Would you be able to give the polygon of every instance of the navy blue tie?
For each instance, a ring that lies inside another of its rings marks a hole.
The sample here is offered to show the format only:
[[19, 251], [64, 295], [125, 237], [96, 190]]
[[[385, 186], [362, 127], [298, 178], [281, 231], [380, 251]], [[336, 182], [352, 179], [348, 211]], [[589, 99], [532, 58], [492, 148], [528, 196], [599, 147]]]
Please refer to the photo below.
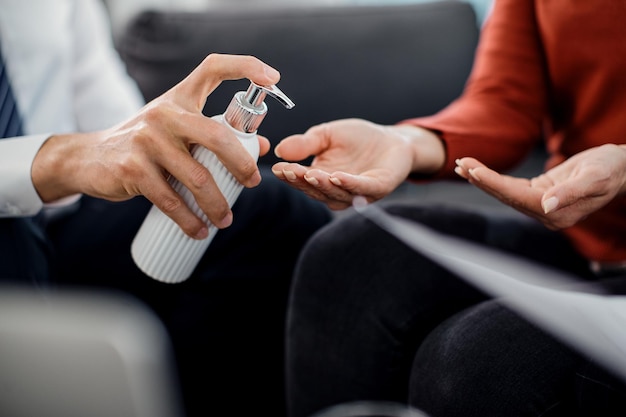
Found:
[[6, 69], [4, 63], [4, 59], [0, 53], [0, 139], [8, 137], [21, 136], [22, 134], [22, 123], [11, 87]]

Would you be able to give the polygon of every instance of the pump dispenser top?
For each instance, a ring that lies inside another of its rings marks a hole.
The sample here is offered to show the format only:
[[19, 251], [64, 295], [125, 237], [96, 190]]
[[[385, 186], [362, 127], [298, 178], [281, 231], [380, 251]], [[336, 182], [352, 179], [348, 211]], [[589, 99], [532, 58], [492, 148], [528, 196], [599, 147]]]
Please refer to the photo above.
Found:
[[261, 86], [252, 82], [246, 92], [240, 91], [235, 94], [225, 112], [224, 117], [227, 123], [236, 130], [246, 133], [252, 133], [256, 131], [261, 123], [267, 112], [267, 106], [264, 101], [265, 98], [268, 94], [289, 109], [293, 108], [295, 105], [276, 85], [266, 86]]

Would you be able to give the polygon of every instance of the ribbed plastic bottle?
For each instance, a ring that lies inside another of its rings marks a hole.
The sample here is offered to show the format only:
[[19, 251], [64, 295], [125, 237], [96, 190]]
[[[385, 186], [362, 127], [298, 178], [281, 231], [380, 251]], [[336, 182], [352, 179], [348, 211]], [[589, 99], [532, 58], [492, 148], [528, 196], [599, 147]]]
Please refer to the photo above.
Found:
[[[166, 283], [179, 283], [189, 278], [219, 229], [212, 224], [197, 204], [191, 192], [179, 181], [172, 178], [169, 183], [183, 198], [185, 202], [208, 226], [209, 236], [201, 241], [191, 238], [182, 231], [177, 224], [155, 206], [151, 208], [135, 237], [131, 245], [131, 255], [137, 266], [150, 277]], [[256, 160], [259, 155], [259, 146], [256, 132], [267, 112], [267, 106], [264, 101], [267, 94], [275, 98], [287, 108], [292, 108], [295, 104], [275, 85], [266, 87], [251, 83], [247, 91], [241, 91], [236, 93], [224, 114], [212, 118], [230, 127], [244, 147]], [[232, 207], [243, 188], [233, 175], [226, 169], [213, 152], [197, 144], [192, 151], [193, 157], [208, 168], [228, 203]]]

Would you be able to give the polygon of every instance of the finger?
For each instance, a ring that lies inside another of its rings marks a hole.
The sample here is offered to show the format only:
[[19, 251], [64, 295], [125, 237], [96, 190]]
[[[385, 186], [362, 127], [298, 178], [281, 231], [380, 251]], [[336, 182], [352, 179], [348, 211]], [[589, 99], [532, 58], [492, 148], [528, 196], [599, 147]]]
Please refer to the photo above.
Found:
[[272, 168], [273, 173], [278, 178], [289, 184], [292, 187], [304, 192], [314, 198], [320, 200], [325, 200], [326, 196], [309, 183], [305, 178], [308, 168], [296, 163], [287, 163], [284, 162], [275, 164]]
[[466, 157], [455, 160], [456, 165], [463, 170], [463, 172], [467, 173], [470, 169], [472, 169], [480, 167], [487, 167], [483, 163], [474, 158], [470, 157]]
[[462, 158], [455, 160], [456, 165], [455, 169], [455, 173], [466, 180], [470, 180], [469, 169], [471, 168], [475, 168], [479, 166], [484, 166], [483, 164], [473, 158]]
[[[468, 157], [456, 159], [455, 173], [468, 181], [473, 185], [505, 204], [510, 206], [525, 214], [536, 217], [537, 212], [536, 203], [529, 204], [528, 195], [521, 195], [519, 191], [522, 189], [529, 189], [529, 184], [527, 180], [521, 180], [506, 176], [501, 175], [485, 166], [484, 164], [474, 158]], [[516, 193], [508, 192], [515, 190], [511, 187], [519, 187]]]
[[267, 154], [268, 153], [271, 146], [270, 142], [266, 137], [257, 134], [257, 135], [259, 142], [259, 156], [263, 156]]
[[454, 170], [456, 174], [465, 179], [468, 180], [470, 179], [469, 174], [469, 172], [461, 166], [457, 165]]
[[[246, 187], [256, 187], [261, 181], [261, 177], [256, 160], [245, 148], [235, 135], [230, 128], [210, 118], [199, 114], [174, 119], [177, 124], [175, 130], [177, 136], [182, 136], [189, 147], [196, 143], [213, 152], [219, 160], [236, 179], [240, 183]], [[187, 181], [194, 180], [184, 173], [179, 171], [179, 180], [187, 185]], [[171, 156], [166, 154], [163, 163], [173, 163]], [[184, 155], [177, 155], [183, 159], [178, 161], [182, 165], [185, 160]], [[258, 140], [251, 136], [251, 140]], [[191, 166], [188, 170], [194, 170]], [[263, 142], [262, 138], [259, 143]]]
[[329, 182], [329, 175], [317, 169], [315, 174], [308, 175], [309, 169], [299, 164], [293, 163], [280, 162], [272, 165], [272, 171], [274, 175], [294, 188], [305, 193], [310, 197], [325, 203], [332, 209], [342, 209], [348, 207], [352, 197], [348, 198], [340, 197], [341, 201], [336, 200], [332, 192], [326, 193], [320, 185], [321, 182]]
[[[192, 194], [196, 203], [212, 224], [219, 228], [229, 227], [232, 222], [232, 214], [229, 204], [223, 195], [210, 170], [191, 156], [188, 152], [174, 149], [166, 153], [167, 157], [163, 158], [158, 161], [165, 170]], [[178, 192], [185, 192], [181, 189], [177, 189]]]
[[331, 175], [324, 171], [317, 169], [307, 170], [304, 176], [304, 180], [319, 192], [325, 195], [328, 200], [344, 203], [350, 205], [354, 197], [352, 193], [342, 188], [340, 183], [338, 186], [335, 182], [331, 181]]
[[280, 80], [280, 73], [275, 69], [253, 56], [245, 55], [210, 54], [182, 81], [176, 87], [180, 92], [188, 97], [192, 97], [196, 99], [196, 104], [198, 109], [203, 109], [207, 96], [211, 94], [223, 80], [233, 80], [247, 78], [259, 85], [267, 86], [275, 84]]
[[319, 154], [328, 147], [328, 133], [326, 124], [311, 127], [305, 134], [299, 134], [290, 136], [282, 140], [275, 148], [275, 155], [280, 158], [289, 161], [297, 161], [302, 160], [310, 156]]
[[608, 194], [606, 189], [597, 185], [593, 180], [589, 180], [584, 176], [574, 176], [550, 188], [543, 194], [541, 203], [545, 214], [549, 214], [558, 210], [573, 206], [578, 205], [582, 208], [591, 208], [603, 205], [606, 201], [612, 197]]
[[[182, 156], [183, 165], [190, 161], [197, 164], [191, 157], [183, 144], [179, 142], [173, 143], [163, 140], [163, 135], [159, 135], [157, 130], [138, 134], [133, 142], [133, 150], [140, 150], [118, 159], [119, 166], [114, 169], [113, 176], [119, 180], [121, 186], [128, 196], [143, 195], [180, 227], [183, 232], [193, 238], [202, 239], [209, 235], [205, 222], [188, 207], [179, 193], [175, 191], [167, 180], [169, 173], [165, 166], [172, 170], [179, 164]], [[118, 147], [122, 150], [126, 144], [109, 143], [109, 147]], [[172, 162], [164, 163], [161, 159], [166, 159]], [[91, 180], [91, 184], [97, 183], [99, 180]], [[96, 193], [96, 196], [100, 195], [106, 198], [109, 196]], [[164, 156], [171, 155], [171, 159]]]
[[483, 163], [474, 158], [470, 157], [466, 157], [455, 160], [456, 165], [455, 169], [455, 173], [465, 179], [472, 183], [472, 177], [469, 172], [482, 167], [487, 168]]
[[365, 197], [370, 201], [375, 201], [382, 198], [390, 193], [395, 187], [381, 180], [381, 178], [387, 178], [390, 176], [371, 171], [362, 175], [355, 175], [344, 172], [338, 171], [331, 174], [330, 180], [332, 183], [346, 192], [351, 196], [359, 195]]
[[300, 182], [304, 181], [304, 176], [309, 168], [299, 164], [295, 163], [279, 162], [274, 164], [272, 168], [272, 173], [280, 179], [291, 182]]
[[278, 175], [276, 176], [293, 188], [298, 190], [310, 197], [326, 204], [331, 208], [333, 208], [332, 205], [336, 203], [335, 201], [327, 198], [327, 196], [305, 181], [296, 181], [287, 179], [284, 175]]
[[[573, 225], [593, 211], [589, 206], [593, 205], [591, 200], [578, 199], [572, 200], [561, 194], [553, 188], [544, 193], [542, 197], [541, 204], [545, 216], [544, 224], [549, 228], [553, 230], [557, 230], [568, 227]], [[563, 203], [560, 198], [568, 202]]]
[[193, 238], [198, 239], [205, 239], [208, 235], [208, 229], [206, 224], [197, 216], [193, 213], [189, 207], [185, 204], [183, 199], [159, 173], [147, 179], [145, 183], [150, 185], [140, 188], [141, 193], [166, 215], [172, 219], [181, 229], [184, 233]]
[[[557, 198], [559, 203], [558, 207], [567, 207], [585, 200], [605, 200], [614, 198], [622, 187], [621, 176], [615, 175], [613, 170], [608, 165], [594, 164], [589, 164], [580, 169], [575, 170], [562, 180], [554, 179], [554, 186], [546, 192], [546, 200], [553, 197]], [[558, 170], [554, 169], [548, 174], [552, 176]]]
[[527, 214], [536, 216], [542, 214], [543, 210], [541, 204], [542, 191], [532, 188], [528, 179], [524, 178], [518, 178], [506, 175], [502, 175], [484, 166], [480, 166], [473, 168], [469, 168], [468, 171], [471, 183], [504, 203]]
[[[232, 221], [232, 213], [229, 205], [209, 169], [197, 160], [196, 152], [202, 152], [202, 148], [195, 148], [202, 145], [191, 145], [190, 150], [178, 142], [171, 142], [157, 139], [156, 141], [164, 144], [162, 149], [154, 155], [155, 162], [180, 183], [193, 195], [195, 201], [202, 211], [215, 226], [219, 228], [228, 227]], [[219, 146], [221, 152], [226, 151], [238, 155], [238, 159], [244, 159], [242, 155], [248, 155], [254, 170], [258, 171], [254, 160], [245, 150], [234, 136], [230, 130], [221, 124], [201, 116], [198, 125], [202, 125], [206, 123], [212, 123], [216, 127], [202, 130], [209, 132], [209, 136], [214, 135], [217, 139], [210, 140], [208, 144]], [[223, 136], [233, 135], [231, 139], [224, 140]]]

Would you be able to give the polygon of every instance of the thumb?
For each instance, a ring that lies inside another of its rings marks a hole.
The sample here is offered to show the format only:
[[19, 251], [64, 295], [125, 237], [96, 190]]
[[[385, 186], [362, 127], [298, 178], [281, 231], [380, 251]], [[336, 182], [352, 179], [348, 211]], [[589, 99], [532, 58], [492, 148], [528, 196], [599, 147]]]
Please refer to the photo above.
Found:
[[559, 208], [560, 202], [559, 198], [553, 193], [546, 192], [542, 197], [541, 204], [544, 214], [549, 214], [555, 211]]
[[576, 203], [581, 199], [580, 189], [580, 185], [578, 181], [568, 180], [561, 183], [557, 184], [546, 190], [542, 196], [541, 202], [542, 208], [545, 214], [549, 214], [558, 210]]
[[304, 134], [298, 134], [290, 136], [284, 139], [276, 146], [274, 151], [276, 156], [287, 161], [299, 161], [311, 156], [320, 154], [327, 147], [326, 130], [321, 124], [310, 129]]

